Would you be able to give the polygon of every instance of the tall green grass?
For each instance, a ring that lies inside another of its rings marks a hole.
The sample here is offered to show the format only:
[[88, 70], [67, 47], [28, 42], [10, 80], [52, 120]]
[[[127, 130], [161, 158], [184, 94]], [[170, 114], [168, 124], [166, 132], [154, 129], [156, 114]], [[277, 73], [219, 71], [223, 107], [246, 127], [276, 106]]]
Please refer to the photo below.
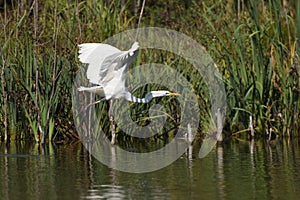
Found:
[[[299, 107], [300, 69], [299, 58], [300, 2], [272, 0], [226, 1], [163, 1], [147, 2], [142, 22], [143, 26], [156, 26], [174, 29], [184, 33], [203, 44], [218, 66], [223, 78], [227, 93], [228, 105], [225, 128], [227, 135], [238, 135], [249, 132], [249, 119], [252, 115], [256, 136], [266, 136], [271, 132], [281, 136], [298, 136], [299, 124]], [[0, 45], [0, 62], [1, 74], [0, 101], [1, 105], [0, 114], [0, 134], [5, 139], [30, 139], [43, 142], [47, 140], [65, 141], [77, 137], [75, 130], [72, 126], [71, 95], [74, 77], [81, 66], [77, 59], [77, 44], [87, 42], [100, 42], [117, 33], [136, 27], [138, 6], [131, 2], [123, 4], [118, 1], [88, 1], [70, 1], [62, 0], [28, 1], [24, 0], [19, 2], [4, 3], [0, 4]], [[198, 96], [203, 118], [200, 128], [202, 132], [208, 125], [211, 117], [208, 91], [201, 76], [182, 58], [174, 59], [174, 55], [163, 52], [146, 51], [140, 54], [135, 64], [156, 62], [165, 64], [179, 71], [189, 80]], [[167, 111], [173, 113], [168, 118], [168, 124], [158, 136], [167, 138], [178, 125], [176, 102], [172, 100], [162, 99]], [[140, 105], [132, 104], [132, 117], [140, 126], [149, 123], [148, 105]], [[107, 116], [108, 102], [97, 105], [100, 123], [105, 132], [110, 133], [109, 120]], [[153, 90], [163, 89], [158, 85], [148, 85], [134, 89], [136, 95]], [[132, 140], [119, 130], [119, 139]]]
[[70, 96], [73, 85], [73, 79], [79, 66], [76, 60], [77, 54], [77, 44], [84, 42], [101, 41], [117, 32], [127, 28], [130, 21], [125, 15], [125, 11], [117, 1], [111, 1], [110, 7], [106, 5], [104, 1], [100, 2], [90, 1], [77, 1], [73, 3], [62, 0], [54, 1], [23, 1], [19, 3], [11, 0], [11, 4], [4, 2], [1, 11], [1, 54], [1, 95], [0, 99], [1, 103], [0, 120], [1, 124], [4, 128], [1, 134], [5, 140], [9, 137], [13, 139], [30, 139], [42, 142], [49, 140], [68, 140], [77, 134], [70, 130], [66, 131], [70, 124], [72, 117]]
[[[219, 60], [223, 73], [228, 95], [228, 102], [230, 110], [227, 120], [227, 130], [235, 135], [235, 133], [250, 132], [249, 128], [249, 117], [253, 116], [256, 134], [263, 136], [272, 132], [278, 135], [298, 135], [299, 121], [299, 76], [296, 71], [296, 60], [297, 56], [295, 46], [297, 41], [296, 30], [296, 21], [290, 16], [295, 14], [287, 8], [284, 8], [280, 1], [262, 1], [250, 0], [239, 15], [239, 19], [233, 18], [231, 14], [226, 12], [222, 15], [213, 15], [217, 8], [213, 6], [205, 6], [206, 14], [205, 12], [204, 17], [210, 29], [215, 36], [215, 42], [210, 46], [212, 54], [223, 57]], [[220, 2], [220, 8], [226, 10], [225, 5]], [[217, 20], [219, 24], [218, 28], [214, 25]]]

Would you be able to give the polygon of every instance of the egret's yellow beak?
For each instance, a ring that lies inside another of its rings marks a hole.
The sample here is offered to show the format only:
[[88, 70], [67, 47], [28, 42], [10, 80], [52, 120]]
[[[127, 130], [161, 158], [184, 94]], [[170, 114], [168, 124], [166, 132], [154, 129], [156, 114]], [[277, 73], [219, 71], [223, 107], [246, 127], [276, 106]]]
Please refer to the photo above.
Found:
[[170, 92], [170, 96], [181, 96], [181, 94], [177, 93]]

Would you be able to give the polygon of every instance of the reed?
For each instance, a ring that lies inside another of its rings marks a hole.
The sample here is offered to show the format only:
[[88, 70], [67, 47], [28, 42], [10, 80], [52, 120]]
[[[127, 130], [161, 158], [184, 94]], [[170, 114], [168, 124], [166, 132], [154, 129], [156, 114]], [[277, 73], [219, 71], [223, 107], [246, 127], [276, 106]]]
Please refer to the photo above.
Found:
[[[4, 128], [3, 139], [7, 140], [9, 135], [14, 139], [30, 139], [41, 142], [54, 139], [61, 140], [71, 139], [74, 133], [65, 133], [65, 130], [72, 118], [70, 98], [73, 84], [73, 79], [79, 66], [75, 59], [77, 52], [77, 44], [82, 42], [95, 41], [101, 42], [103, 39], [127, 27], [130, 20], [125, 17], [118, 2], [111, 2], [111, 6], [106, 6], [103, 0], [101, 3], [89, 1], [84, 1], [71, 3], [67, 1], [55, 0], [57, 1], [23, 1], [19, 3], [13, 1], [9, 4], [5, 2], [3, 4], [4, 8], [1, 12], [1, 35], [5, 36], [1, 38], [1, 73], [1, 96], [0, 100], [2, 105], [0, 121]], [[94, 34], [88, 34], [93, 27], [96, 27]]]
[[[162, 26], [180, 31], [200, 41], [213, 58], [222, 74], [227, 93], [228, 105], [225, 128], [228, 135], [238, 135], [245, 132], [250, 133], [249, 120], [252, 116], [256, 136], [266, 136], [271, 132], [281, 136], [297, 136], [299, 127], [299, 107], [300, 69], [299, 58], [300, 2], [272, 0], [226, 1], [195, 1], [169, 2], [161, 1], [146, 6], [142, 23], [146, 26]], [[49, 140], [64, 141], [77, 138], [75, 131], [68, 128], [73, 120], [71, 95], [73, 88], [73, 80], [78, 70], [82, 66], [77, 59], [77, 44], [87, 42], [100, 42], [116, 33], [136, 27], [137, 19], [137, 6], [130, 2], [125, 4], [119, 1], [72, 1], [61, 0], [29, 1], [23, 0], [19, 2], [13, 1], [9, 4], [0, 2], [0, 44], [0, 77], [1, 81], [0, 94], [0, 117], [1, 135], [4, 140], [13, 139], [30, 139], [42, 142]], [[197, 95], [201, 119], [200, 128], [201, 134], [210, 127], [211, 120], [209, 92], [202, 77], [193, 68], [190, 63], [169, 53], [149, 50], [141, 53], [134, 65], [155, 62], [164, 64], [175, 69], [188, 79]], [[140, 125], [147, 125], [151, 119], [149, 115], [149, 107], [156, 103], [164, 104], [167, 123], [158, 135], [158, 139], [172, 137], [180, 121], [178, 117], [178, 103], [173, 99], [162, 98], [155, 100], [149, 105], [130, 104], [132, 119]], [[108, 103], [102, 103], [96, 106], [100, 127], [109, 134], [109, 121], [107, 117]], [[135, 95], [141, 96], [151, 90], [167, 89], [155, 83], [131, 89]], [[134, 140], [117, 129], [119, 139]]]
[[[212, 45], [213, 53], [224, 57], [221, 60], [228, 96], [228, 100], [230, 111], [227, 117], [227, 129], [232, 132], [243, 129], [249, 133], [249, 117], [252, 116], [256, 134], [264, 136], [272, 132], [278, 135], [286, 135], [290, 136], [293, 131], [296, 135], [299, 124], [299, 117], [298, 76], [295, 70], [295, 46], [297, 39], [294, 35], [296, 23], [291, 17], [292, 13], [282, 6], [281, 1], [260, 1], [250, 0], [248, 7], [244, 7], [243, 13], [239, 13], [239, 19], [228, 22], [229, 15], [225, 13], [225, 16], [216, 16], [212, 19], [209, 16], [213, 15], [213, 10], [210, 6], [206, 8], [207, 12], [204, 16], [213, 33], [216, 35], [216, 44]], [[213, 21], [218, 19], [222, 26], [215, 28]], [[220, 32], [220, 27], [224, 30]]]

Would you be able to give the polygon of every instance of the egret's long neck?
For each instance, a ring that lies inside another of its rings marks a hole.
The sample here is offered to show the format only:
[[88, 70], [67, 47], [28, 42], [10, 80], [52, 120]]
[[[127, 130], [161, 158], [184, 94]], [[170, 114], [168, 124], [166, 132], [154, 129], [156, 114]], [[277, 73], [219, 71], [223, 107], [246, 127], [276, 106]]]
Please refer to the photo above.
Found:
[[145, 97], [146, 98], [138, 98], [134, 96], [130, 93], [128, 92], [126, 95], [125, 99], [132, 102], [141, 103], [146, 103], [150, 102], [152, 98], [153, 98], [151, 93], [147, 93]]

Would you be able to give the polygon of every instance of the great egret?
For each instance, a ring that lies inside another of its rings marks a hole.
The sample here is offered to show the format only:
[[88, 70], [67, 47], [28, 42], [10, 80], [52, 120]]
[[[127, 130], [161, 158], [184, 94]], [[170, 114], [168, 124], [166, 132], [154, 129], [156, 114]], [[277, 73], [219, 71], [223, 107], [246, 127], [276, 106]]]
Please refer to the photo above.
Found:
[[[83, 63], [89, 64], [86, 75], [90, 83], [94, 84], [97, 86], [87, 87], [80, 86], [77, 91], [83, 91], [97, 94], [102, 98], [99, 100], [92, 104], [98, 103], [102, 101], [123, 98], [129, 101], [140, 103], [146, 103], [150, 102], [152, 98], [158, 97], [169, 96], [179, 96], [179, 94], [164, 90], [158, 91], [152, 91], [146, 94], [145, 98], [138, 98], [132, 95], [125, 86], [126, 74], [128, 67], [132, 62], [135, 57], [137, 56], [139, 47], [138, 42], [134, 42], [131, 48], [127, 51], [122, 51], [110, 45], [101, 43], [86, 43], [79, 45], [79, 60]], [[114, 123], [111, 116], [110, 117], [113, 127], [111, 144], [115, 144], [115, 140]], [[109, 114], [111, 115], [111, 105], [110, 103], [110, 110]]]

